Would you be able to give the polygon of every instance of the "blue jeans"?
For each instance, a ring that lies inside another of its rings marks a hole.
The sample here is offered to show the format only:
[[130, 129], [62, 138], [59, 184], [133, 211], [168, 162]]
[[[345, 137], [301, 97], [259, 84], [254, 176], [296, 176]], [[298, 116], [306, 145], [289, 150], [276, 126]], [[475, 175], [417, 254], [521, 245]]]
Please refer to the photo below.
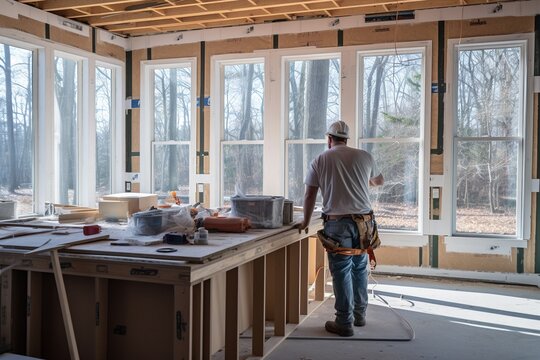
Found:
[[[352, 325], [355, 317], [365, 316], [368, 303], [367, 283], [368, 279], [367, 265], [368, 261], [368, 257], [367, 253], [355, 256], [351, 256], [328, 253], [329, 265], [333, 280], [333, 288], [335, 297], [336, 323], [343, 325]], [[354, 248], [359, 247], [359, 235], [356, 223], [350, 218], [343, 218], [338, 220], [328, 220], [324, 226], [324, 230], [327, 235], [333, 239], [340, 242], [341, 247]]]

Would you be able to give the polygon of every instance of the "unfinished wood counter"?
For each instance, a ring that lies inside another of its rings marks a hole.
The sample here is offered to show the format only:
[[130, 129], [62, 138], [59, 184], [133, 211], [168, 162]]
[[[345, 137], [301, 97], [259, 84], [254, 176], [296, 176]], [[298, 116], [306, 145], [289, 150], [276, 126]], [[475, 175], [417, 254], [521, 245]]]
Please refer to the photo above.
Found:
[[[257, 229], [241, 234], [210, 233], [208, 245], [179, 245], [159, 244], [148, 246], [111, 246], [111, 240], [101, 240], [72, 246], [59, 251], [60, 263], [65, 284], [79, 356], [83, 359], [208, 359], [222, 348], [225, 359], [238, 359], [240, 355], [240, 334], [248, 329], [251, 337], [251, 356], [262, 357], [272, 351], [295, 327], [308, 312], [308, 285], [316, 279], [315, 300], [322, 301], [324, 296], [324, 270], [318, 277], [313, 275], [324, 266], [324, 251], [312, 237], [322, 225], [319, 219], [310, 226], [308, 233], [300, 234], [291, 226], [274, 229]], [[0, 263], [2, 267], [16, 265], [2, 276], [0, 337], [1, 345], [15, 352], [31, 356], [58, 359], [73, 358], [69, 351], [49, 255], [29, 255], [22, 237], [0, 241]], [[163, 247], [174, 248], [176, 252], [162, 253], [155, 250]], [[111, 239], [118, 237], [118, 233], [110, 231]], [[35, 233], [34, 238], [47, 235]]]

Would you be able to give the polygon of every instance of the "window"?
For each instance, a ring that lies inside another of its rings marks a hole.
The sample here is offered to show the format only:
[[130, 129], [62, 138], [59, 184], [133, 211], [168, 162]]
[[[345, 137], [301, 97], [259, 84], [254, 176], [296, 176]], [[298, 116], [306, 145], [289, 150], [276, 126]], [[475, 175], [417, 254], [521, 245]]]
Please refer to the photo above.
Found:
[[56, 55], [54, 61], [54, 108], [55, 130], [55, 168], [57, 199], [60, 203], [67, 204], [79, 204], [78, 195], [78, 150], [79, 136], [78, 131], [79, 115], [80, 77], [81, 65], [78, 60], [62, 55]]
[[263, 193], [263, 186], [264, 104], [264, 62], [259, 59], [250, 61], [234, 63], [226, 63], [221, 65], [222, 90], [221, 125], [222, 130], [221, 145], [221, 201], [227, 203], [230, 197], [236, 194], [259, 195]]
[[523, 230], [523, 217], [529, 206], [524, 191], [525, 175], [528, 171], [525, 164], [524, 156], [527, 145], [525, 134], [526, 42], [521, 41], [485, 44], [456, 44], [454, 50], [455, 72], [454, 107], [452, 155], [452, 216], [452, 234], [459, 236], [469, 236], [476, 235], [496, 237], [519, 238], [527, 237]]
[[392, 51], [364, 52], [359, 53], [359, 92], [362, 108], [359, 112], [359, 147], [371, 153], [385, 179], [384, 186], [372, 188], [371, 195], [372, 206], [377, 216], [380, 229], [407, 232], [422, 232], [423, 226], [424, 190], [422, 192], [425, 162], [424, 149], [425, 95], [425, 49], [393, 49]]
[[0, 43], [0, 153], [5, 155], [0, 156], [0, 200], [12, 200], [17, 202], [17, 212], [18, 216], [34, 213], [34, 126], [33, 122], [34, 108], [33, 104], [34, 98], [34, 88], [33, 84], [34, 74], [34, 52], [29, 50], [4, 43]]
[[113, 135], [114, 104], [115, 100], [115, 70], [104, 66], [96, 66], [95, 71], [95, 108], [96, 136], [96, 195], [98, 198], [104, 195], [111, 193], [112, 187], [113, 143], [112, 145]]
[[[340, 56], [333, 55], [327, 58], [317, 59], [288, 58], [285, 63], [285, 72], [287, 88], [286, 97], [288, 123], [287, 127], [286, 154], [287, 165], [286, 176], [286, 196], [297, 205], [303, 205], [304, 183], [306, 173], [312, 160], [326, 149], [327, 143], [325, 133], [330, 124], [340, 119]], [[317, 201], [320, 205], [322, 201], [319, 192]]]
[[149, 104], [145, 108], [145, 113], [151, 121], [141, 124], [141, 173], [150, 175], [141, 183], [149, 185], [147, 190], [157, 194], [162, 198], [166, 197], [171, 191], [175, 191], [184, 203], [192, 202], [194, 198], [195, 188], [194, 182], [195, 146], [194, 140], [195, 136], [194, 114], [195, 108], [195, 60], [178, 59], [177, 61], [170, 60], [166, 62], [158, 61], [149, 61], [144, 63], [145, 78], [147, 93], [143, 95], [143, 104]]

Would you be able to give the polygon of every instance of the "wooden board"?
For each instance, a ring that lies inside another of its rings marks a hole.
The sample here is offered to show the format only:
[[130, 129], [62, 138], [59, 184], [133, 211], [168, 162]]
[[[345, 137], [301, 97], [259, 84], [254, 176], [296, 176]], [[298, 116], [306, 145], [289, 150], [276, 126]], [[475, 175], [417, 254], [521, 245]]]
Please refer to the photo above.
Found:
[[66, 235], [62, 235], [50, 233], [21, 236], [0, 241], [0, 245], [5, 248], [22, 249], [32, 250], [26, 254], [32, 254], [64, 248], [76, 244], [106, 239], [110, 236], [104, 232], [98, 234], [86, 236], [82, 234], [82, 230], [76, 229], [71, 229]]
[[[126, 246], [117, 246], [111, 245], [111, 241], [101, 241], [73, 246], [65, 250], [71, 253], [78, 253], [108, 255], [162, 259], [166, 259], [198, 263], [202, 263], [223, 256], [226, 252], [234, 250], [241, 246], [258, 241], [262, 240], [270, 236], [293, 229], [292, 225], [275, 229], [250, 229], [248, 232], [235, 234], [227, 233], [209, 233], [208, 245], [172, 245], [164, 243], [160, 244], [145, 246], [138, 246], [134, 245]], [[157, 252], [157, 249], [165, 247], [177, 249], [177, 252], [163, 253]], [[111, 234], [110, 239], [119, 238], [118, 232], [110, 232], [104, 231], [103, 233]], [[129, 232], [125, 235], [129, 238]]]

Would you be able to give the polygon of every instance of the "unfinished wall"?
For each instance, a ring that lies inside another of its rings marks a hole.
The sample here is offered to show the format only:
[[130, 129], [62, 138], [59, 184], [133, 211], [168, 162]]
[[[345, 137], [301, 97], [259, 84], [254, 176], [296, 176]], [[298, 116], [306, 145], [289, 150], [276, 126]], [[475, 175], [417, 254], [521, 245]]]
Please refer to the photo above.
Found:
[[[63, 30], [57, 27], [46, 24], [20, 15], [18, 20], [6, 16], [0, 15], [0, 28], [4, 28], [18, 30], [35, 36], [40, 39], [44, 39], [85, 51], [94, 52], [99, 55], [125, 61], [125, 52], [123, 48], [106, 42], [97, 38], [97, 34], [90, 29], [90, 37], [83, 36]], [[95, 46], [92, 45], [95, 41]]]
[[[271, 49], [275, 46], [280, 49], [310, 46], [322, 48], [339, 46], [339, 36], [342, 35], [342, 46], [385, 44], [418, 41], [432, 41], [432, 55], [431, 82], [437, 84], [439, 61], [438, 56], [440, 31], [444, 31], [444, 73], [446, 77], [447, 47], [448, 39], [496, 35], [528, 33], [534, 32], [534, 17], [509, 17], [502, 18], [466, 20], [405, 24], [380, 25], [343, 30], [341, 35], [337, 30], [278, 35], [277, 39], [270, 36], [262, 37], [241, 38], [203, 43], [157, 47], [151, 49], [153, 59], [189, 57], [196, 56], [201, 65], [201, 53], [204, 54], [204, 70], [199, 65], [199, 79], [204, 74], [204, 97], [209, 96], [212, 81], [210, 73], [211, 58], [215, 55], [235, 53], [251, 53], [256, 50]], [[421, 247], [404, 248], [386, 247], [378, 251], [379, 264], [408, 266], [435, 267], [447, 269], [485, 271], [518, 272], [518, 261], [524, 261], [524, 272], [534, 272], [535, 250], [535, 227], [533, 222], [532, 240], [520, 256], [515, 248], [510, 256], [457, 253], [448, 252], [443, 237], [432, 237], [431, 244]], [[444, 151], [438, 137], [439, 117], [439, 101], [437, 92], [431, 95], [431, 153], [430, 160], [431, 174], [443, 174], [443, 161]], [[210, 125], [210, 108], [204, 107], [202, 122], [198, 111], [198, 124], [204, 126], [204, 134], [202, 147], [198, 138], [197, 149], [207, 151], [211, 132]], [[134, 65], [133, 69], [134, 83], [137, 83], [139, 68], [134, 57]], [[204, 156], [204, 173], [209, 174], [208, 156]], [[533, 220], [536, 216], [536, 202], [533, 194]], [[138, 138], [135, 130], [138, 119], [134, 118], [133, 138]], [[536, 149], [532, 159], [535, 165], [537, 160]], [[535, 130], [537, 125], [537, 115], [535, 111], [534, 122]], [[532, 147], [538, 148], [536, 136]], [[534, 164], [533, 177], [537, 170]], [[199, 87], [196, 94], [200, 94]]]

